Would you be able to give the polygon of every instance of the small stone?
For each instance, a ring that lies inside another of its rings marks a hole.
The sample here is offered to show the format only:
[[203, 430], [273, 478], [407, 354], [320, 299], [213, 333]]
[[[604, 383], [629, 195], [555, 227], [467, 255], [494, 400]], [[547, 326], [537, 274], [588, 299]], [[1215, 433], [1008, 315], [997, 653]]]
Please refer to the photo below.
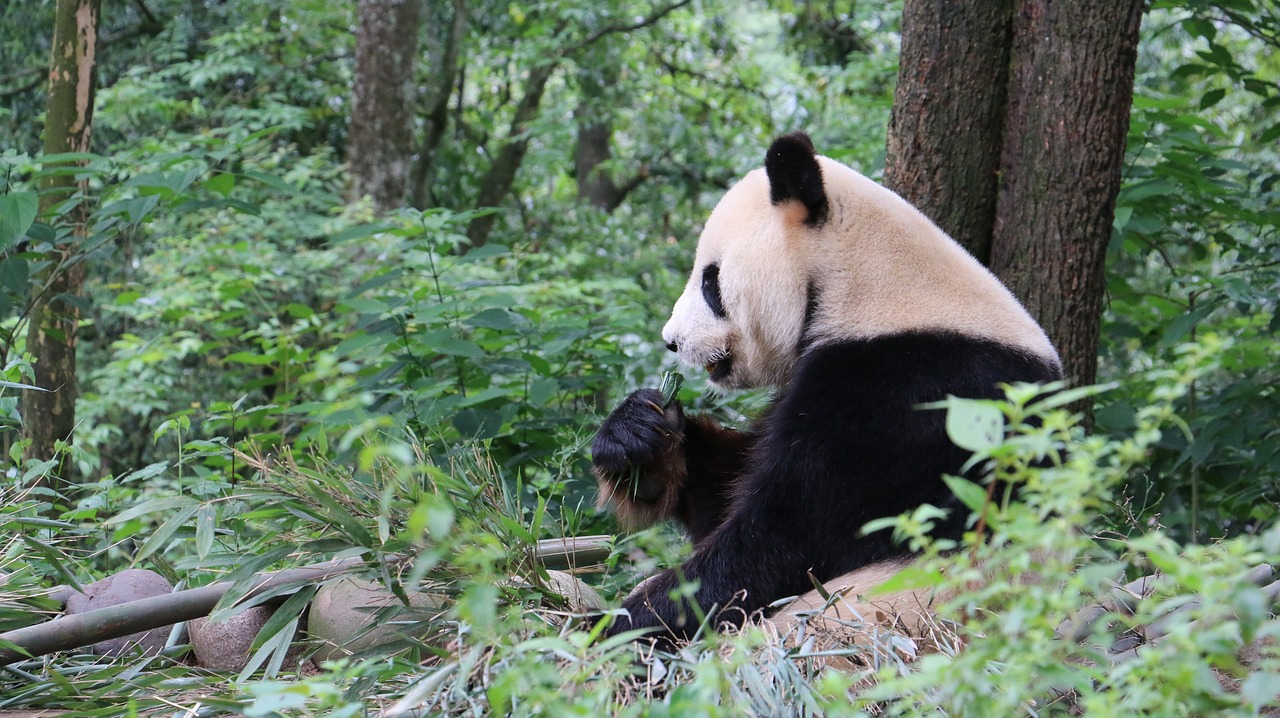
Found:
[[[213, 622], [206, 616], [188, 621], [188, 629], [192, 650], [199, 665], [212, 670], [232, 672], [238, 672], [244, 669], [254, 652], [250, 647], [260, 630], [274, 613], [274, 608], [260, 605], [246, 609], [223, 621]], [[304, 647], [300, 644], [291, 648], [285, 660], [286, 667], [296, 665]]]
[[308, 615], [308, 632], [322, 644], [314, 656], [316, 663], [344, 657], [375, 646], [391, 643], [403, 635], [402, 631], [426, 610], [441, 609], [445, 604], [444, 597], [422, 592], [410, 592], [408, 596], [411, 607], [422, 611], [406, 613], [384, 624], [369, 628], [382, 609], [393, 606], [404, 606], [398, 598], [380, 582], [350, 577], [346, 577], [325, 585], [317, 593], [312, 602]]
[[[73, 592], [66, 601], [65, 613], [69, 615], [78, 614], [147, 598], [169, 594], [172, 590], [171, 584], [164, 578], [153, 571], [142, 569], [128, 569], [86, 585], [83, 592]], [[119, 638], [102, 641], [90, 647], [90, 652], [99, 655], [120, 655], [139, 647], [148, 655], [156, 655], [165, 647], [171, 627], [162, 627]]]
[[553, 570], [547, 570], [547, 588], [565, 598], [571, 610], [583, 613], [602, 610], [605, 605], [603, 600], [590, 586], [570, 573]]

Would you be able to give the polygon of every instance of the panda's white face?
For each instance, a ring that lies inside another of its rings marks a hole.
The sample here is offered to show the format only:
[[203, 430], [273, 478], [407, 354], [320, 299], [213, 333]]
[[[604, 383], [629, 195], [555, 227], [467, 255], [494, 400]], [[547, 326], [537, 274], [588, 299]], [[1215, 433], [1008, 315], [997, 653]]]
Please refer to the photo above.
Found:
[[727, 192], [712, 213], [699, 240], [692, 273], [661, 335], [685, 364], [706, 367], [713, 383], [729, 390], [785, 384], [795, 363], [805, 315], [807, 268], [803, 266], [804, 253], [789, 225], [793, 224], [794, 211], [770, 204], [768, 181], [763, 170], [753, 171]]
[[1045, 334], [1007, 289], [988, 270], [902, 198], [842, 164], [815, 154], [809, 137], [796, 133], [778, 138], [766, 154], [766, 169], [753, 171], [727, 192], [710, 216], [698, 243], [693, 271], [663, 331], [663, 339], [684, 363], [708, 369], [712, 383], [731, 389], [784, 385], [789, 380], [803, 347], [910, 332], [943, 332], [992, 339], [1057, 363], [1057, 353]]

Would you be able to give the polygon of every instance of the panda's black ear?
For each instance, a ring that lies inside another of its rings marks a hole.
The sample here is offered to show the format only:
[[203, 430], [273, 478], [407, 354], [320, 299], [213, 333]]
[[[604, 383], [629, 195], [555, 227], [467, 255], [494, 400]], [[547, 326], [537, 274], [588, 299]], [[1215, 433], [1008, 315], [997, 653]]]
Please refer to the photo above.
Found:
[[803, 222], [810, 227], [818, 227], [826, 221], [828, 214], [828, 202], [823, 183], [821, 171], [812, 141], [806, 133], [797, 131], [778, 137], [772, 144], [766, 154], [765, 167], [770, 186], [770, 200], [775, 205], [790, 201], [800, 201], [808, 212]]

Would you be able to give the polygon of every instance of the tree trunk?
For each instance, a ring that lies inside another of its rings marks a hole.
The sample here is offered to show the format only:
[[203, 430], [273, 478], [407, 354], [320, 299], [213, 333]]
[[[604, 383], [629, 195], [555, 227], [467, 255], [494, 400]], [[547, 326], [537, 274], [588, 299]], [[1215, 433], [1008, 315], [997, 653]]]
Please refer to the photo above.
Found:
[[352, 175], [352, 192], [356, 198], [368, 195], [380, 211], [404, 206], [412, 151], [412, 124], [415, 108], [414, 72], [421, 19], [421, 0], [359, 0], [356, 58], [352, 114], [348, 150], [348, 162]]
[[1013, 0], [904, 0], [900, 70], [888, 131], [885, 184], [911, 202], [985, 264], [988, 260], [996, 209], [998, 167], [1004, 122]]
[[431, 72], [432, 83], [424, 119], [423, 138], [416, 161], [413, 166], [412, 187], [413, 205], [419, 209], [424, 209], [432, 205], [431, 180], [435, 157], [443, 139], [448, 122], [448, 105], [458, 72], [458, 63], [466, 26], [467, 12], [465, 0], [454, 0], [452, 20], [439, 52], [435, 52]]
[[[515, 177], [526, 152], [528, 143], [527, 125], [537, 117], [541, 101], [547, 82], [557, 66], [553, 63], [546, 62], [532, 69], [522, 98], [516, 109], [506, 141], [492, 161], [481, 183], [476, 202], [478, 208], [497, 207], [510, 193]], [[473, 218], [467, 232], [471, 246], [478, 247], [486, 243], [496, 218], [494, 214], [487, 214]]]
[[1068, 3], [1045, 0], [905, 0], [902, 62], [891, 122], [885, 182], [917, 206], [991, 267], [1044, 327], [1061, 354], [1068, 377], [1077, 385], [1095, 382], [1103, 282], [1103, 261], [1109, 240], [1124, 153], [1142, 7], [1142, 0], [1084, 0]]
[[1065, 3], [1048, 0], [1022, 0], [1015, 24], [1005, 136], [1001, 158], [1001, 186], [993, 235], [991, 267], [1030, 308], [1062, 355], [1068, 378], [1079, 385], [1095, 382], [1104, 280], [1104, 256], [1111, 237], [1116, 197], [1120, 188], [1143, 4], [1142, 0], [1083, 0]]
[[617, 83], [618, 65], [607, 62], [602, 53], [597, 53], [599, 61], [587, 63], [578, 73], [578, 82], [581, 99], [574, 113], [577, 130], [577, 136], [574, 159], [579, 198], [609, 214], [616, 209], [631, 191], [641, 183], [647, 175], [642, 166], [633, 177], [622, 183], [615, 182], [613, 178], [602, 166], [612, 158], [613, 122], [606, 108], [609, 101], [606, 95], [607, 89]]
[[[46, 267], [36, 275], [36, 288], [30, 309], [26, 351], [35, 358], [35, 383], [48, 392], [31, 391], [23, 395], [23, 417], [25, 437], [29, 440], [25, 455], [30, 459], [52, 459], [58, 440], [71, 444], [75, 422], [75, 404], [78, 393], [76, 369], [76, 337], [79, 310], [75, 302], [82, 294], [84, 266], [76, 260], [75, 244], [56, 244], [45, 252]], [[89, 152], [96, 80], [96, 55], [100, 0], [57, 0], [49, 77], [43, 153]], [[74, 239], [86, 238], [90, 206], [83, 196], [87, 191], [87, 181], [78, 186], [72, 173], [46, 177], [40, 200], [40, 215], [58, 214], [54, 225], [70, 225]], [[73, 481], [69, 464], [57, 473], [63, 485], [54, 488], [64, 492]], [[68, 200], [74, 201], [74, 207], [62, 206]], [[78, 188], [82, 198], [72, 200]]]

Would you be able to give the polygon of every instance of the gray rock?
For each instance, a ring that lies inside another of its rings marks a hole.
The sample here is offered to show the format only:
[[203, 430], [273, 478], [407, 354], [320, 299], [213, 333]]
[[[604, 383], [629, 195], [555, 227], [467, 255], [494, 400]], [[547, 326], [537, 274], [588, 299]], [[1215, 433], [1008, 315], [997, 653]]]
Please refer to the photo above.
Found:
[[325, 585], [318, 591], [311, 604], [308, 615], [308, 631], [313, 638], [318, 639], [320, 647], [313, 657], [317, 663], [340, 658], [376, 646], [393, 642], [418, 619], [446, 605], [442, 596], [418, 592], [409, 594], [410, 606], [418, 611], [407, 610], [399, 616], [379, 625], [373, 625], [381, 609], [403, 605], [399, 599], [379, 582], [350, 577], [346, 577]]
[[[128, 569], [114, 575], [85, 585], [83, 593], [73, 592], [66, 601], [65, 614], [72, 615], [170, 593], [172, 585], [157, 573], [143, 569]], [[165, 646], [170, 630], [168, 626], [119, 638], [102, 641], [90, 647], [90, 652], [99, 655], [120, 655], [139, 647], [148, 655], [158, 654]]]
[[564, 597], [567, 601], [571, 610], [578, 612], [588, 612], [602, 610], [605, 605], [600, 596], [588, 585], [570, 573], [553, 570], [547, 570], [547, 588]]
[[[254, 652], [251, 646], [257, 634], [274, 612], [274, 607], [256, 606], [240, 612], [221, 622], [214, 622], [205, 617], [194, 619], [188, 622], [189, 638], [198, 665], [212, 670], [238, 672], [244, 669]], [[284, 664], [288, 667], [296, 666], [305, 646], [299, 644], [290, 648]]]

